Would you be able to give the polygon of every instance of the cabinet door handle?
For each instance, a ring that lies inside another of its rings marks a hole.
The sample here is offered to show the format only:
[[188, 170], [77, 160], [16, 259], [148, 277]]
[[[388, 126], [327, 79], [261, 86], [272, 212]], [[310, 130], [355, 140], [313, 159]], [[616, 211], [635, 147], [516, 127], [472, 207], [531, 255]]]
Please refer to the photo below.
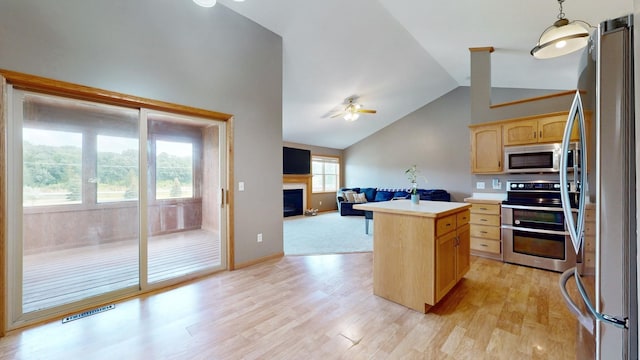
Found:
[[488, 247], [488, 245], [486, 244], [480, 244], [480, 246], [484, 247]]
[[539, 138], [541, 139], [543, 136], [542, 131], [540, 131]]
[[488, 220], [483, 218], [481, 219], [480, 220], [480, 221], [487, 222]]
[[482, 234], [486, 234], [489, 232], [485, 231], [481, 231]]
[[479, 209], [485, 211], [489, 209], [483, 207]]
[[534, 131], [533, 136], [534, 140], [536, 137], [537, 133], [538, 132]]

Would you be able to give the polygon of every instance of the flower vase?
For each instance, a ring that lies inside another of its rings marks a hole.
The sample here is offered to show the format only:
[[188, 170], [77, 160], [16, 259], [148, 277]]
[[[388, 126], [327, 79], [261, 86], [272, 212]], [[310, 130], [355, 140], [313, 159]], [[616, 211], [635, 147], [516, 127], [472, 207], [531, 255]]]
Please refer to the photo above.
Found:
[[420, 196], [417, 194], [411, 194], [411, 200], [412, 204], [419, 204]]

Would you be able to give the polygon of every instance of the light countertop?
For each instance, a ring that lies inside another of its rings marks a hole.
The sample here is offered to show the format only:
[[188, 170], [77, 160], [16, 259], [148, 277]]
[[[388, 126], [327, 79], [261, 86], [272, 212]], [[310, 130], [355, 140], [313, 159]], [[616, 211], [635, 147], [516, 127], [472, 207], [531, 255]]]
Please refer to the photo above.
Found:
[[453, 202], [429, 201], [421, 200], [418, 204], [414, 204], [409, 200], [392, 200], [394, 201], [375, 202], [365, 203], [354, 205], [353, 208], [355, 209], [378, 212], [393, 213], [436, 218], [444, 216], [470, 208], [471, 204], [467, 203]]

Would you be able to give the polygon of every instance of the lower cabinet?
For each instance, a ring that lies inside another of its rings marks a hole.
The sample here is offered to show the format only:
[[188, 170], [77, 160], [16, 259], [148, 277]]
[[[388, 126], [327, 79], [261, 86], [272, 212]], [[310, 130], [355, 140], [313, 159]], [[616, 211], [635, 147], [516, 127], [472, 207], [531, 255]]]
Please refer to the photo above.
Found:
[[501, 233], [500, 229], [501, 223], [500, 219], [501, 213], [501, 206], [499, 201], [485, 200], [478, 200], [469, 198], [464, 200], [472, 204], [470, 216], [470, 236], [471, 240], [470, 247], [472, 255], [502, 260], [501, 243]]
[[470, 228], [469, 224], [464, 224], [455, 230], [437, 238], [436, 243], [436, 302], [438, 301], [452, 289], [462, 277], [466, 274], [470, 267]]
[[467, 206], [458, 211], [439, 217], [414, 216], [406, 214], [387, 213], [374, 211], [374, 227], [373, 286], [374, 294], [421, 312], [426, 312], [446, 295], [468, 271], [470, 267], [470, 214]]

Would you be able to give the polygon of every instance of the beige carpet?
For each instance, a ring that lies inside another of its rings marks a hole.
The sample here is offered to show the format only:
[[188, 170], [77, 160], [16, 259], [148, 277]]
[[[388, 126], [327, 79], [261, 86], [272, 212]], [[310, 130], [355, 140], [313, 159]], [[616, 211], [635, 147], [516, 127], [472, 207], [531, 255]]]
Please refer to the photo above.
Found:
[[319, 213], [315, 216], [304, 216], [288, 217], [284, 219], [283, 229], [284, 239], [284, 255], [330, 254], [337, 253], [370, 252], [373, 247], [373, 222], [370, 222], [370, 235], [365, 234], [365, 221], [364, 216], [340, 216], [338, 212]]

